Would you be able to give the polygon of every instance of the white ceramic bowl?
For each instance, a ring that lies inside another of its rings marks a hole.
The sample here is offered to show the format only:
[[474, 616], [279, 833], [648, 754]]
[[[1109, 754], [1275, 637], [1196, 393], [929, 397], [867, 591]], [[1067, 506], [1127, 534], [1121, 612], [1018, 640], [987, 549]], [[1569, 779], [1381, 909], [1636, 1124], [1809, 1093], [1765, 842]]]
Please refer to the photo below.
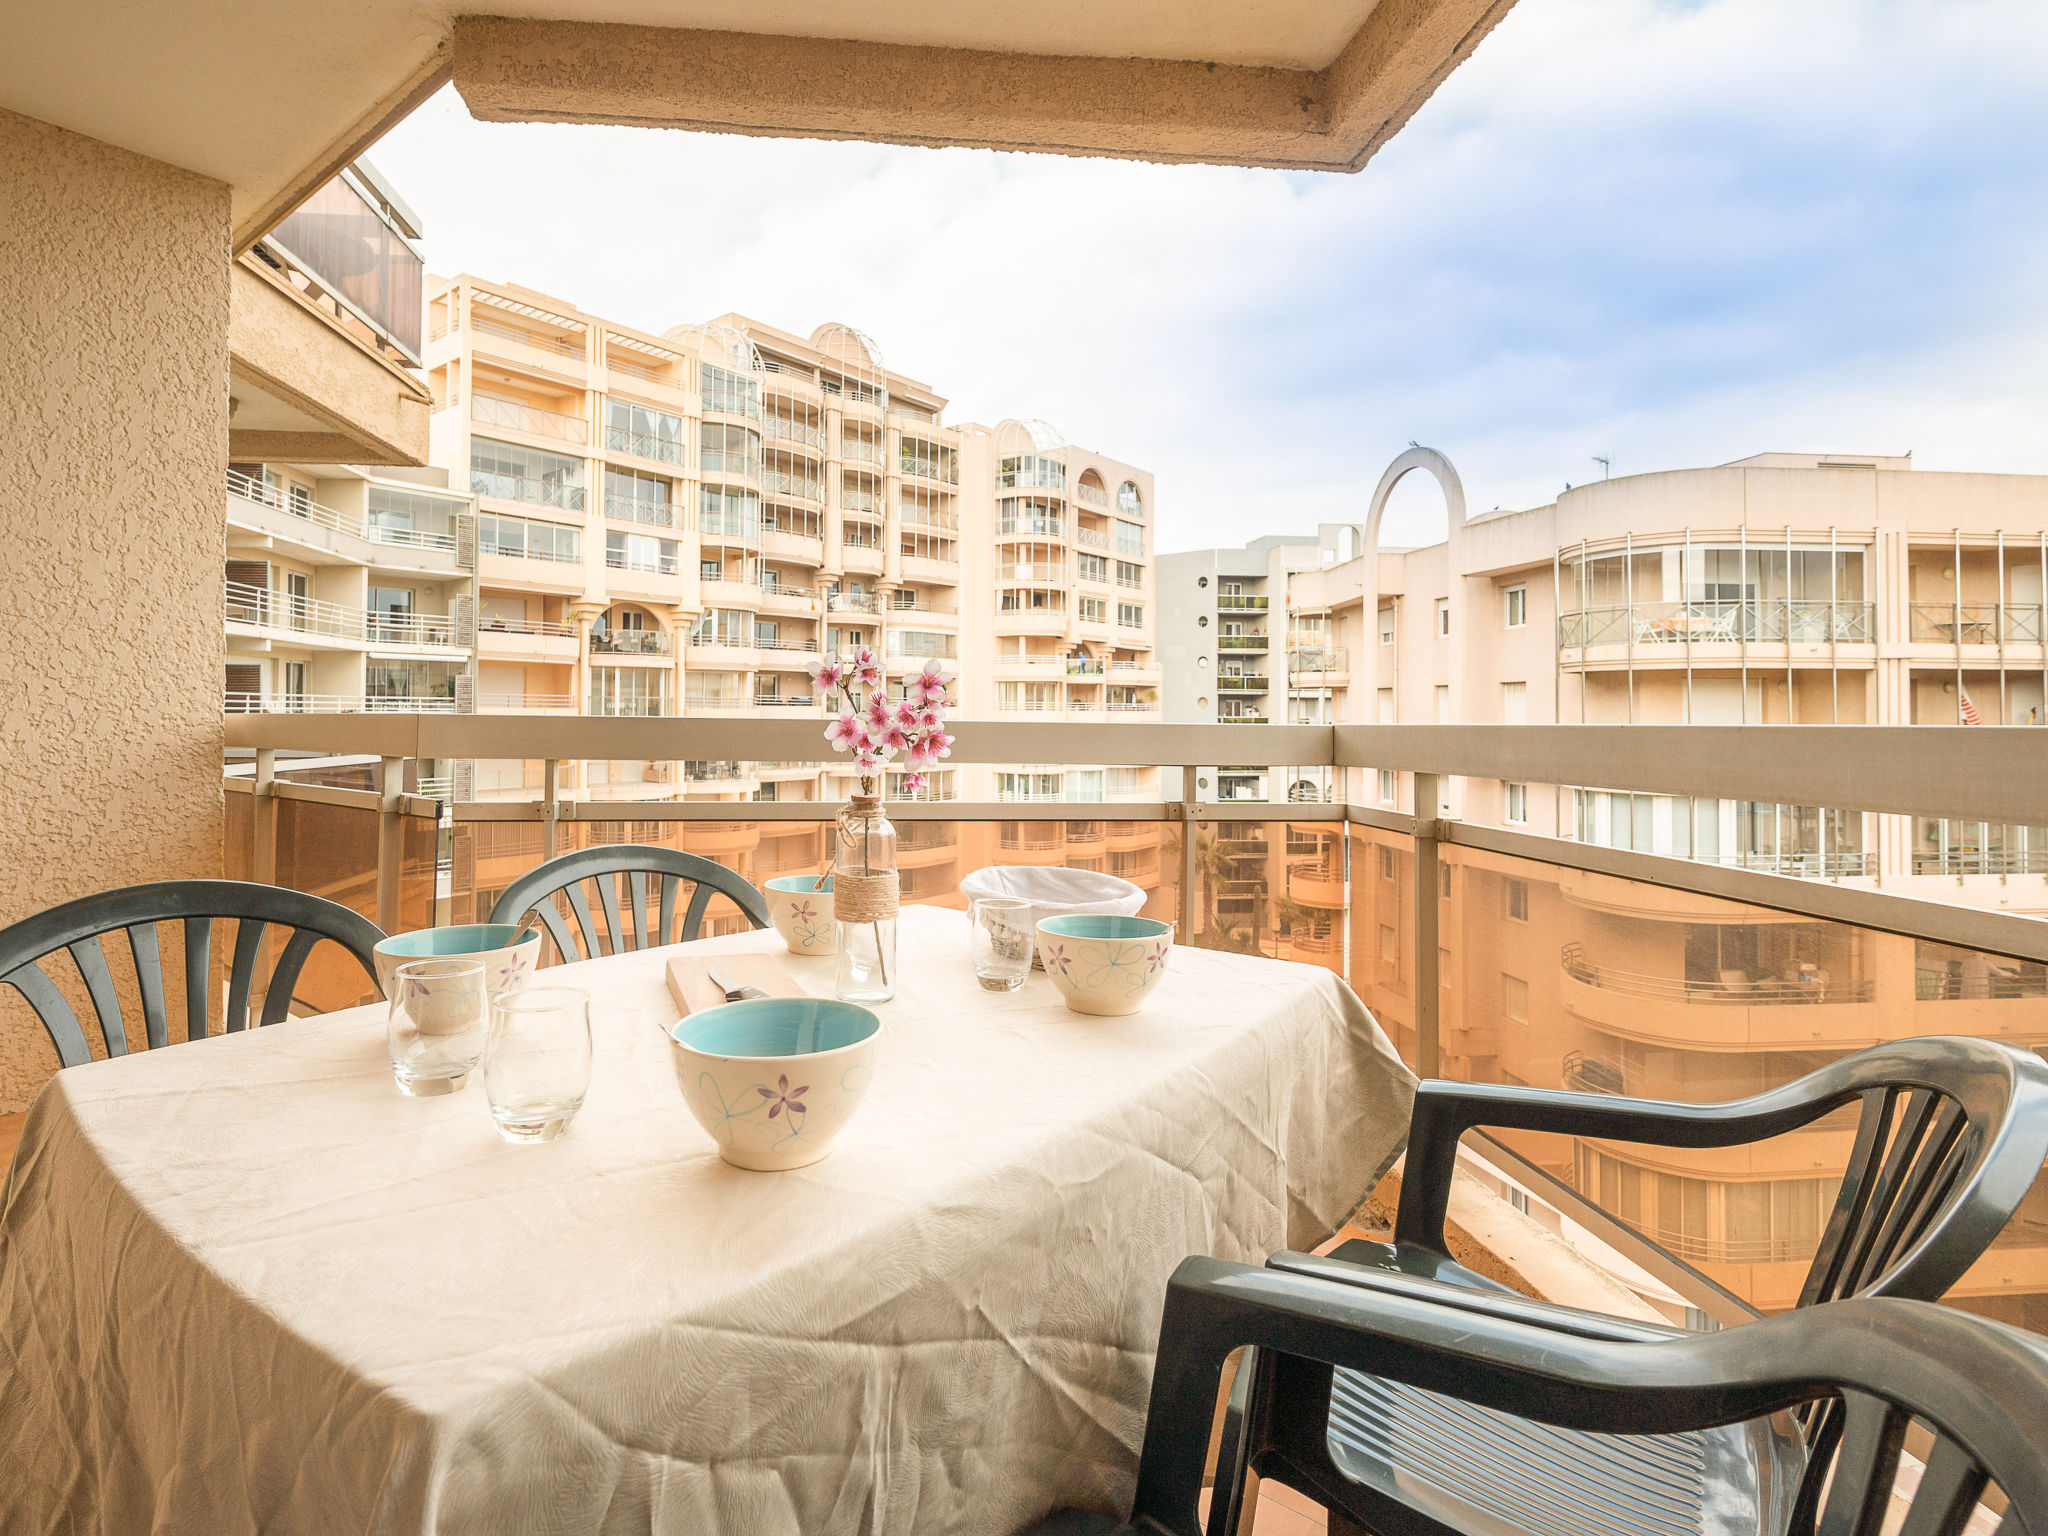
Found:
[[792, 955], [829, 955], [836, 951], [836, 925], [830, 875], [823, 876], [823, 889], [818, 888], [819, 876], [784, 876], [765, 882], [762, 888], [771, 922]]
[[870, 1084], [880, 1029], [880, 1018], [867, 1008], [826, 998], [760, 998], [719, 1005], [682, 1019], [671, 1029], [672, 1061], [678, 1085], [691, 1112], [717, 1144], [720, 1157], [730, 1165], [756, 1171], [785, 1171], [821, 1160], [858, 1107]]
[[388, 998], [397, 967], [419, 959], [473, 958], [484, 962], [486, 988], [491, 999], [525, 989], [539, 961], [542, 935], [538, 928], [525, 928], [515, 924], [476, 924], [422, 929], [390, 936], [376, 944], [374, 954], [379, 984]]
[[1108, 915], [1070, 915], [1039, 920], [1037, 948], [1046, 972], [1063, 995], [1069, 1010], [1089, 1015], [1120, 1016], [1136, 1014], [1165, 971], [1173, 946], [1173, 925], [1153, 919]]
[[[960, 881], [959, 891], [968, 901], [996, 896], [1031, 902], [1028, 919], [1034, 926], [1043, 919], [1068, 915], [1137, 915], [1144, 905], [1148, 894], [1138, 885], [1107, 873], [1054, 866], [994, 865], [970, 873]], [[1042, 956], [1034, 954], [1033, 969], [1043, 969]]]

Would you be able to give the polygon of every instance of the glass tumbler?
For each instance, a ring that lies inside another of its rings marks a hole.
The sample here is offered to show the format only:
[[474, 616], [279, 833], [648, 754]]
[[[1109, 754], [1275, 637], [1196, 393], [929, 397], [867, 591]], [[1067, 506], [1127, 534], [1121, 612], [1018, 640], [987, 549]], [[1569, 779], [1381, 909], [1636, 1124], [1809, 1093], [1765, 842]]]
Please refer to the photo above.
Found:
[[970, 908], [970, 955], [974, 973], [982, 988], [991, 991], [1014, 991], [1021, 987], [1031, 971], [1034, 949], [1033, 904], [1022, 899], [989, 897], [972, 901]]
[[582, 1105], [591, 1075], [593, 1049], [589, 1018], [589, 993], [575, 987], [532, 987], [500, 997], [492, 1004], [490, 1029], [483, 1056], [484, 1088], [494, 1122], [503, 1139], [517, 1143], [551, 1142], [563, 1133]]
[[396, 968], [387, 1018], [387, 1050], [393, 1074], [400, 1091], [412, 1096], [434, 1096], [460, 1091], [483, 1051], [488, 1013], [483, 961], [475, 957], [418, 960]]

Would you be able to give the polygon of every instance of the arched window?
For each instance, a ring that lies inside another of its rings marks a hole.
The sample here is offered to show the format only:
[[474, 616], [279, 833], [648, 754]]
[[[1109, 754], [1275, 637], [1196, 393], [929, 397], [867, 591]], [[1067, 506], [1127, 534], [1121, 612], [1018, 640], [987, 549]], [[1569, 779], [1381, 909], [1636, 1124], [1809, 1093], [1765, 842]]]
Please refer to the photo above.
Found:
[[1121, 485], [1117, 494], [1117, 503], [1119, 510], [1134, 515], [1141, 515], [1144, 509], [1142, 499], [1137, 486], [1133, 481], [1126, 480]]

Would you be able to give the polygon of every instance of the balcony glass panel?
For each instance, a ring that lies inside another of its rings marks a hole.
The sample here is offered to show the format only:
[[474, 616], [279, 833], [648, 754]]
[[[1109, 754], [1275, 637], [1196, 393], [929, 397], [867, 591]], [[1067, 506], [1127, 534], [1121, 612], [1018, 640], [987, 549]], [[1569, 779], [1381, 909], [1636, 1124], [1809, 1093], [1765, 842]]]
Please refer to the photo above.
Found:
[[265, 237], [331, 296], [339, 300], [415, 363], [421, 359], [425, 264], [384, 212], [344, 175], [327, 182]]
[[476, 494], [577, 511], [584, 510], [584, 460], [482, 438], [471, 439], [471, 491]]

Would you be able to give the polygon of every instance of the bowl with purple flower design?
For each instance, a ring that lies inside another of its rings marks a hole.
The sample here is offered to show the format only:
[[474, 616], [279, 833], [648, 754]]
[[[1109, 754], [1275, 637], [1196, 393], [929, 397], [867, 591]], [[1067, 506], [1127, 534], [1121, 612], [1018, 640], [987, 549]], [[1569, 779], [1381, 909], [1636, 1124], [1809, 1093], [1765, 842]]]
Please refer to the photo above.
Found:
[[820, 876], [807, 875], [779, 877], [764, 882], [763, 892], [771, 922], [792, 955], [830, 955], [836, 952], [836, 926], [831, 874]]
[[388, 997], [397, 968], [412, 961], [439, 958], [472, 958], [484, 962], [486, 987], [490, 1000], [523, 990], [532, 979], [540, 957], [541, 930], [516, 924], [469, 924], [423, 929], [391, 935], [376, 944], [374, 952], [379, 983]]
[[1134, 916], [1072, 914], [1041, 919], [1036, 925], [1043, 966], [1073, 1012], [1101, 1016], [1123, 1016], [1137, 1013], [1166, 970], [1175, 932], [1171, 923]]
[[870, 1084], [881, 1025], [878, 1015], [864, 1007], [835, 1000], [801, 997], [763, 997], [707, 1008], [675, 1023], [670, 1033], [673, 1067], [684, 1101], [728, 1164], [753, 1171], [784, 1171], [803, 1167], [824, 1157], [861, 1103]]

